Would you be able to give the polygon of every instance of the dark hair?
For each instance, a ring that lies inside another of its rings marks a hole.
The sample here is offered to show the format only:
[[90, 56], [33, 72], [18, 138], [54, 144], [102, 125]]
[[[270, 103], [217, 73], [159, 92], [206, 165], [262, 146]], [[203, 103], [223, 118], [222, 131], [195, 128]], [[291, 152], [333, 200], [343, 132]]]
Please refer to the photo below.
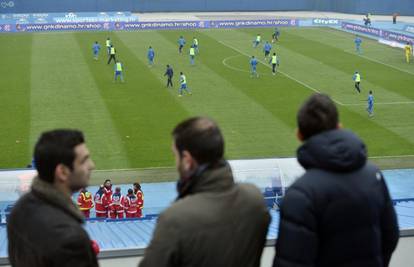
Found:
[[136, 183], [133, 183], [133, 186], [137, 188], [139, 189], [137, 190], [141, 190], [141, 186], [138, 182], [134, 182]]
[[131, 188], [129, 189], [128, 190], [128, 194], [133, 194], [133, 190]]
[[176, 126], [172, 133], [176, 148], [181, 155], [184, 150], [187, 150], [195, 159], [200, 164], [217, 162], [222, 159], [224, 154], [224, 140], [220, 130], [216, 123], [211, 119], [204, 117], [193, 117], [182, 122]]
[[39, 178], [50, 183], [54, 183], [54, 175], [57, 165], [63, 164], [73, 170], [73, 163], [76, 155], [74, 149], [78, 145], [83, 144], [85, 140], [82, 132], [77, 130], [63, 129], [58, 129], [42, 133], [35, 146], [34, 155], [34, 159]]
[[322, 94], [314, 94], [307, 99], [301, 107], [297, 115], [297, 122], [299, 130], [305, 140], [309, 138], [314, 135], [318, 134], [324, 131], [331, 130], [336, 128], [338, 124], [338, 112], [336, 107], [334, 103], [328, 95]]

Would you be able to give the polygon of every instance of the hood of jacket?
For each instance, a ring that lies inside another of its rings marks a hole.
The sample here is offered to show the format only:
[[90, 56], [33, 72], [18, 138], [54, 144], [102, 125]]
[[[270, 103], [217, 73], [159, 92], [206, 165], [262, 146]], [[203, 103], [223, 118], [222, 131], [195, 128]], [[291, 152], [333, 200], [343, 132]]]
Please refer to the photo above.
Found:
[[297, 157], [300, 164], [306, 169], [316, 168], [336, 172], [350, 172], [358, 169], [365, 165], [367, 158], [367, 154], [366, 147], [362, 140], [350, 131], [341, 129], [336, 129], [334, 130], [326, 131], [310, 138], [301, 146], [297, 149]]

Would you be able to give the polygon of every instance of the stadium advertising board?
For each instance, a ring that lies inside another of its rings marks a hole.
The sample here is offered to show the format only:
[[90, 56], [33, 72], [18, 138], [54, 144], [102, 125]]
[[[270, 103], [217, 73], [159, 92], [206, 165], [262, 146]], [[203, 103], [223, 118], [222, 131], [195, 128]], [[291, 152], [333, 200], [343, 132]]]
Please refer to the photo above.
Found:
[[[120, 17], [109, 19], [105, 21], [94, 21], [96, 17], [86, 16], [82, 17], [78, 16], [74, 13], [71, 13], [75, 15], [67, 15], [67, 17], [54, 17], [54, 22], [50, 23], [28, 23], [30, 20], [30, 14], [25, 14], [28, 16], [20, 16], [20, 19], [14, 18], [16, 23], [0, 23], [0, 32], [27, 32], [50, 31], [74, 31], [93, 30], [97, 31], [102, 30], [143, 30], [180, 29], [218, 28], [238, 28], [261, 27], [280, 27], [298, 26], [298, 20], [292, 19], [258, 20], [232, 20], [210, 21], [157, 21], [149, 22], [125, 21], [120, 18], [128, 18], [126, 17]], [[11, 21], [6, 18], [2, 21]]]
[[316, 18], [312, 20], [313, 25], [320, 25], [331, 26], [335, 26], [340, 24], [340, 20], [338, 19], [334, 19], [320, 18]]
[[414, 44], [414, 37], [407, 35], [399, 33], [393, 32], [365, 26], [351, 23], [343, 22], [341, 26], [342, 26], [343, 29], [352, 31], [354, 32], [366, 34], [380, 38], [392, 41], [401, 42], [399, 43], [413, 42]]

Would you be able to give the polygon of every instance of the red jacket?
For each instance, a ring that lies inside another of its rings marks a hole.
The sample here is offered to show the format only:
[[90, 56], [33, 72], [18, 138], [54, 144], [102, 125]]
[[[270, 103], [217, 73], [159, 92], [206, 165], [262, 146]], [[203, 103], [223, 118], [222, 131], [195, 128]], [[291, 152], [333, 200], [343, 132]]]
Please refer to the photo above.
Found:
[[123, 197], [121, 193], [115, 193], [113, 194], [112, 194], [110, 199], [109, 202], [109, 206], [110, 208], [115, 207], [121, 207], [123, 210], [125, 201], [124, 195]]
[[142, 210], [144, 206], [144, 195], [142, 191], [140, 190], [138, 190], [135, 194], [137, 198], [137, 205], [138, 209], [141, 209]]
[[80, 210], [83, 211], [89, 210], [93, 208], [94, 206], [92, 199], [92, 195], [91, 193], [86, 191], [85, 193], [81, 191], [77, 199], [77, 203], [79, 207]]
[[107, 199], [110, 200], [113, 193], [112, 191], [112, 187], [111, 186], [108, 190], [105, 186], [103, 189], [103, 190]]
[[103, 190], [97, 192], [94, 197], [95, 207], [96, 212], [98, 215], [98, 213], [102, 214], [103, 213], [107, 213], [108, 204], [109, 204], [105, 194]]
[[133, 195], [127, 195], [125, 199], [125, 203], [124, 205], [126, 213], [130, 214], [134, 214], [137, 213], [138, 204], [138, 200], [136, 196], [132, 194]]

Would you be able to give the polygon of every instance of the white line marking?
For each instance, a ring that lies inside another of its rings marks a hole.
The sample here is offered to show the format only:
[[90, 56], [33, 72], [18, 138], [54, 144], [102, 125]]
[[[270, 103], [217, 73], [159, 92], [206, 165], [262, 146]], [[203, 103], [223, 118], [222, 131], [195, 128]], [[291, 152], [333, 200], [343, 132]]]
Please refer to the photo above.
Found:
[[242, 72], [249, 73], [249, 71], [241, 69], [231, 66], [226, 63], [227, 60], [237, 57], [241, 56], [239, 55], [234, 55], [236, 56], [232, 56], [224, 58], [222, 62], [223, 64], [224, 65], [229, 68], [236, 71]]
[[397, 158], [410, 157], [414, 157], [414, 155], [393, 155], [389, 156], [372, 156], [368, 158], [374, 159], [389, 158]]
[[[404, 72], [411, 75], [414, 75], [414, 73], [400, 68], [393, 65], [388, 64], [360, 54], [356, 53], [356, 51], [352, 50], [342, 50], [345, 52], [350, 54], [359, 56], [366, 59], [376, 63], [381, 64], [388, 67]], [[344, 36], [341, 34], [338, 33], [352, 34], [354, 34], [346, 31], [335, 29], [337, 28], [331, 28], [337, 30], [329, 33], [340, 37], [344, 39], [348, 39], [349, 38], [348, 36]], [[374, 49], [370, 48], [370, 51], [375, 50], [379, 51], [383, 51], [384, 50]], [[371, 40], [374, 40], [370, 38], [368, 38]]]
[[[94, 172], [101, 172], [108, 171], [106, 172], [113, 171], [138, 171], [157, 170], [161, 170], [166, 169], [164, 170], [170, 169], [175, 170], [175, 167], [173, 166], [169, 166], [171, 167], [152, 167], [138, 168], [134, 168], [114, 169], [106, 169], [94, 170]], [[390, 158], [402, 158], [406, 157], [409, 158], [414, 157], [414, 154], [410, 154], [406, 155], [400, 155], [380, 156], [371, 156], [367, 158], [374, 159], [378, 159], [385, 158], [383, 159]], [[269, 168], [265, 168], [268, 169], [272, 169], [270, 166]]]
[[[239, 54], [239, 55], [232, 56], [224, 58], [222, 62], [223, 64], [224, 65], [230, 69], [234, 70], [235, 71], [247, 73], [250, 73], [250, 71], [235, 67], [231, 66], [232, 65], [227, 64], [227, 60], [238, 57], [242, 56], [244, 56]], [[262, 75], [269, 75], [267, 74], [259, 74]]]
[[[414, 104], [414, 101], [402, 101], [400, 102], [374, 102], [374, 105], [392, 105], [409, 104], [407, 105], [411, 104]], [[345, 103], [342, 105], [347, 106], [365, 106], [368, 104], [349, 104]]]
[[389, 67], [402, 72], [412, 75], [414, 75], [414, 73], [400, 68], [383, 62], [379, 61], [363, 55], [357, 53], [349, 50], [342, 50], [345, 52], [349, 54], [355, 55], [363, 58], [376, 63]]
[[[300, 84], [317, 93], [321, 93], [320, 91], [305, 83], [293, 77], [282, 71], [278, 70], [277, 72], [278, 72], [290, 79], [295, 81]], [[236, 51], [245, 56], [249, 57], [251, 56], [238, 49], [221, 41], [217, 41], [220, 43]], [[343, 106], [344, 104], [341, 102], [332, 98], [334, 102], [338, 104], [339, 105]], [[264, 65], [269, 68], [272, 68], [264, 62], [258, 59], [258, 61]]]

